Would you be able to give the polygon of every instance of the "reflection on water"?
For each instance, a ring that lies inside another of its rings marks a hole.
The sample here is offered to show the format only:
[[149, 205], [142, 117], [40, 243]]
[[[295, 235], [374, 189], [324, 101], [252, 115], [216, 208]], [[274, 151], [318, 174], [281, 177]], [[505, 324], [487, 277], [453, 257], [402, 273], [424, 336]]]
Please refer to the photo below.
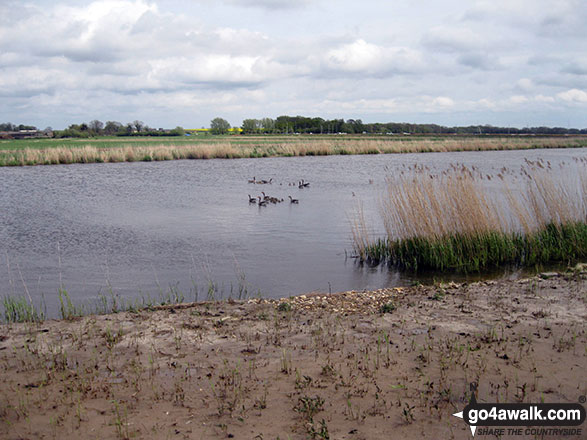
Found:
[[[155, 296], [171, 286], [183, 292], [187, 299], [205, 299], [210, 283], [226, 295], [238, 296], [239, 287], [246, 285], [248, 294], [279, 297], [317, 290], [321, 292], [378, 288], [412, 283], [413, 276], [390, 271], [385, 266], [371, 267], [358, 265], [349, 255], [352, 251], [350, 222], [360, 200], [368, 219], [377, 219], [378, 201], [383, 192], [385, 176], [419, 163], [439, 172], [457, 162], [496, 174], [502, 167], [519, 168], [526, 159], [542, 158], [556, 165], [565, 162], [572, 173], [574, 157], [586, 157], [587, 149], [549, 150], [282, 158], [73, 165], [0, 169], [0, 249], [4, 264], [0, 265], [0, 294], [30, 294], [34, 299], [44, 295], [51, 315], [57, 310], [57, 292], [61, 282], [75, 301], [92, 300], [110, 289], [124, 297]], [[262, 191], [285, 202], [264, 207], [249, 203], [248, 196], [258, 197]], [[269, 186], [247, 183], [253, 177], [274, 181]], [[297, 182], [302, 179], [311, 183], [308, 188], [298, 189]], [[371, 223], [373, 235], [382, 231], [379, 224]], [[289, 203], [288, 195], [300, 200], [298, 205]]]

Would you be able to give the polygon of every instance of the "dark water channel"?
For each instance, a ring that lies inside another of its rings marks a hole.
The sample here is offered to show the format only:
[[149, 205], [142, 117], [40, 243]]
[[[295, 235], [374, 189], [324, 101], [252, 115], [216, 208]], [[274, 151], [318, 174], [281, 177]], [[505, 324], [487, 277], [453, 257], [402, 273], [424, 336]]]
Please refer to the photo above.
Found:
[[[28, 293], [36, 301], [43, 295], [50, 315], [57, 316], [59, 285], [63, 285], [76, 303], [91, 302], [110, 291], [125, 298], [156, 297], [163, 291], [180, 290], [187, 300], [206, 299], [211, 282], [215, 285], [217, 296], [239, 296], [239, 286], [250, 296], [281, 297], [312, 291], [332, 292], [353, 289], [370, 289], [411, 283], [412, 277], [381, 267], [360, 266], [349, 256], [352, 250], [350, 221], [360, 200], [366, 215], [377, 229], [378, 201], [383, 191], [385, 176], [418, 163], [439, 171], [459, 162], [495, 173], [502, 167], [519, 168], [526, 158], [549, 160], [554, 166], [564, 162], [572, 168], [573, 158], [587, 156], [587, 149], [559, 149], [519, 151], [248, 159], [238, 160], [208, 160], [0, 168], [0, 295], [19, 295]], [[261, 208], [248, 202], [248, 195], [257, 196], [262, 192], [286, 200], [282, 203]], [[274, 180], [270, 186], [247, 183], [253, 177]], [[288, 185], [302, 179], [311, 183], [304, 189]], [[288, 194], [300, 200], [298, 205], [289, 204]]]

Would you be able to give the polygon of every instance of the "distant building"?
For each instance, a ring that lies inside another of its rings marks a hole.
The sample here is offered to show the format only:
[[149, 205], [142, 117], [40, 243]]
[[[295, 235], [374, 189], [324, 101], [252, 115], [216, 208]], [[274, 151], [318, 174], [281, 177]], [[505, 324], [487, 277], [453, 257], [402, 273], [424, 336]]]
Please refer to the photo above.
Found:
[[0, 138], [5, 139], [27, 139], [44, 137], [48, 137], [50, 135], [42, 131], [36, 130], [20, 130], [18, 131], [4, 131], [0, 132]]

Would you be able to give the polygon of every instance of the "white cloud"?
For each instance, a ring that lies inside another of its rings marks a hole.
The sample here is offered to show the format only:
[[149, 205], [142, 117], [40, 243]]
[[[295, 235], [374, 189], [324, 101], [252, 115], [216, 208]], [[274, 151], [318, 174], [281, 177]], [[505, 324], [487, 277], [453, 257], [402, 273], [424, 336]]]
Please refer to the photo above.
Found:
[[534, 99], [536, 102], [545, 103], [551, 103], [555, 102], [555, 99], [551, 96], [546, 96], [539, 94], [534, 97]]
[[515, 104], [521, 104], [526, 103], [529, 101], [527, 97], [526, 96], [518, 95], [514, 95], [516, 96], [511, 96], [508, 100], [510, 103]]
[[437, 97], [432, 100], [432, 104], [434, 107], [443, 108], [448, 108], [452, 107], [456, 104], [455, 103], [451, 98], [447, 97], [446, 97], [441, 96]]
[[375, 45], [367, 43], [363, 40], [357, 40], [357, 41], [339, 48], [329, 51], [326, 56], [326, 62], [328, 66], [334, 69], [340, 69], [348, 71], [367, 71], [377, 69], [380, 65], [383, 53], [383, 49]]
[[405, 72], [413, 72], [422, 69], [424, 65], [422, 58], [419, 52], [405, 47], [387, 47], [369, 43], [362, 39], [358, 39], [351, 43], [337, 47], [328, 51], [324, 57], [323, 64], [328, 71], [335, 72], [357, 73], [366, 75], [377, 76], [385, 76], [392, 73]]
[[255, 7], [260, 8], [271, 10], [275, 10], [292, 9], [301, 8], [312, 2], [312, 0], [298, 0], [294, 1], [286, 0], [220, 0], [227, 3], [245, 8]]
[[587, 103], [587, 92], [580, 90], [576, 89], [572, 89], [557, 94], [557, 97], [562, 100], [567, 102], [580, 103]]
[[[277, 0], [197, 0], [188, 3], [177, 0], [26, 0], [5, 0], [0, 18], [0, 120], [58, 127], [83, 120], [119, 118], [123, 121], [141, 119], [151, 125], [205, 124], [225, 110], [233, 119], [295, 113], [341, 117], [412, 120], [439, 118], [459, 126], [462, 115], [485, 124], [488, 114], [494, 124], [500, 117], [504, 125], [510, 121], [506, 112], [523, 109], [530, 116], [538, 109], [548, 109], [554, 119], [585, 125], [575, 108], [586, 103], [587, 79], [587, 40], [577, 37], [587, 19], [587, 3], [576, 0], [563, 0], [553, 9], [547, 0], [506, 0], [438, 3], [430, 1], [408, 5], [388, 2], [341, 0], [334, 9], [320, 0], [289, 2]], [[357, 13], [366, 10], [377, 11], [375, 15]], [[539, 123], [549, 120], [543, 113]], [[194, 117], [203, 119], [193, 124]]]
[[471, 104], [472, 108], [491, 109], [495, 109], [496, 107], [496, 103], [489, 99], [485, 98], [483, 98]]

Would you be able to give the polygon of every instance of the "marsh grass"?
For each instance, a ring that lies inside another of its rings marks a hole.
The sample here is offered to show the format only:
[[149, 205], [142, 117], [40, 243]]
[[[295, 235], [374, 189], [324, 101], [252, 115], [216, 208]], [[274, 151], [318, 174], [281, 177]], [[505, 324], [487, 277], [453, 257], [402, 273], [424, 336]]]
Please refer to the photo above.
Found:
[[159, 139], [126, 141], [118, 139], [68, 140], [16, 141], [3, 141], [0, 145], [0, 166], [48, 165], [54, 164], [124, 162], [143, 161], [158, 161], [182, 159], [245, 158], [368, 154], [502, 150], [540, 148], [567, 148], [587, 146], [587, 138], [581, 137], [548, 138], [496, 137], [454, 137], [438, 138], [416, 137], [409, 138], [340, 136], [311, 136], [289, 137], [285, 136], [245, 137], [230, 136], [197, 140]]
[[2, 303], [4, 318], [5, 323], [40, 322], [46, 319], [46, 308], [44, 302], [39, 305], [35, 305], [30, 299], [23, 296], [17, 296], [5, 295], [2, 299]]
[[[101, 315], [123, 312], [137, 312], [143, 310], [152, 310], [161, 307], [200, 301], [199, 294], [200, 288], [193, 278], [189, 296], [176, 285], [170, 284], [166, 290], [160, 286], [155, 294], [143, 293], [134, 298], [125, 298], [116, 293], [109, 283], [105, 292], [100, 292], [94, 301], [75, 302], [63, 285], [57, 291], [58, 318], [70, 321], [83, 316], [96, 314]], [[48, 318], [46, 305], [44, 296], [39, 304], [35, 304], [27, 291], [27, 295], [19, 295], [15, 293], [4, 295], [0, 301], [1, 321], [6, 323], [29, 322], [42, 322]], [[247, 283], [245, 273], [239, 268], [236, 285], [232, 282], [228, 288], [208, 278], [205, 288], [206, 294], [205, 301], [212, 302], [236, 299], [243, 300], [250, 298], [250, 292], [251, 286]], [[257, 291], [255, 296], [262, 297], [261, 292]]]
[[[385, 238], [370, 239], [361, 211], [353, 227], [354, 249], [360, 260], [375, 263], [385, 261], [400, 268], [411, 270], [428, 269], [444, 271], [480, 271], [504, 265], [532, 266], [552, 262], [572, 262], [587, 256], [587, 211], [585, 195], [587, 191], [586, 180], [581, 177], [579, 184], [562, 179], [556, 180], [541, 160], [529, 163], [522, 170], [522, 181], [517, 180], [515, 189], [507, 185], [501, 173], [497, 176], [485, 175], [464, 166], [454, 166], [440, 175], [433, 175], [424, 169], [417, 170], [409, 177], [391, 177], [387, 179], [387, 190], [382, 200], [380, 213], [386, 234]], [[581, 176], [585, 171], [586, 160], [577, 160]], [[493, 191], [489, 191], [487, 183], [493, 179], [498, 182]]]

